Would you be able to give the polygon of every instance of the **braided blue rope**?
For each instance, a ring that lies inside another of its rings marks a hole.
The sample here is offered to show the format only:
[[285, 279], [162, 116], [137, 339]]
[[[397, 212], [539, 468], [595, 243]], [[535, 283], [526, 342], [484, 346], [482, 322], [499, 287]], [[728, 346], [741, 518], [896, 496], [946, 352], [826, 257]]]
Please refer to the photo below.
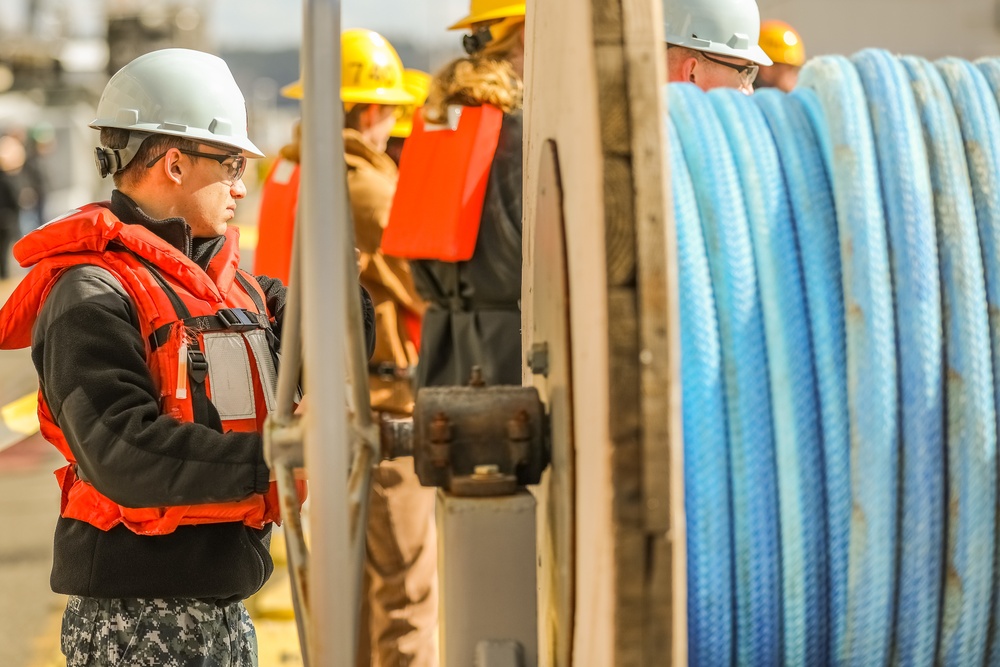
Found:
[[[950, 519], [942, 635], [940, 655], [954, 665], [964, 656], [976, 656], [982, 662], [984, 646], [989, 635], [989, 614], [992, 598], [982, 587], [989, 589], [994, 581], [996, 518], [996, 414], [988, 432], [964, 442], [968, 447], [950, 455]], [[953, 59], [944, 59], [936, 63], [950, 93], [963, 138], [983, 254], [987, 296], [990, 312], [994, 312], [1000, 279], [995, 251], [1000, 213], [996, 189], [1000, 184], [1000, 158], [996, 142], [1000, 139], [1000, 116], [995, 98], [983, 73], [969, 62]], [[1000, 338], [994, 314], [990, 316], [994, 374]], [[985, 354], [977, 360], [982, 368], [990, 367], [990, 359]], [[994, 412], [997, 395], [994, 377]]]
[[[1000, 272], [1000, 194], [997, 181], [1000, 176], [1000, 157], [996, 151], [1000, 140], [1000, 123], [994, 106], [987, 104], [981, 110], [984, 123], [979, 141], [986, 143], [986, 149], [979, 158], [975, 172], [974, 183], [981, 179], [989, 179], [974, 190], [976, 207], [986, 275], [993, 360], [994, 393], [997, 416], [1000, 420]], [[993, 616], [990, 631], [988, 665], [1000, 667], [1000, 552], [994, 562], [994, 597]], [[1000, 59], [986, 59], [977, 62], [979, 69], [984, 75], [995, 97], [1000, 101]], [[1000, 535], [1000, 510], [998, 510], [995, 536]], [[970, 159], [976, 154], [970, 153]]]
[[741, 665], [778, 665], [781, 660], [781, 571], [775, 547], [779, 544], [778, 505], [766, 353], [759, 291], [746, 214], [733, 160], [717, 116], [707, 98], [691, 84], [668, 85], [669, 106], [692, 177], [708, 253], [710, 269], [717, 307], [726, 392], [727, 424], [729, 438], [736, 581], [736, 662]]
[[934, 637], [937, 630], [942, 571], [944, 432], [940, 279], [930, 172], [917, 105], [906, 69], [897, 58], [882, 50], [868, 49], [851, 58], [864, 85], [876, 141], [881, 186], [888, 226], [891, 266], [895, 294], [900, 394], [900, 431], [902, 443], [902, 520], [899, 537], [899, 602], [896, 623], [896, 644], [902, 664], [926, 663], [933, 660]]
[[761, 89], [751, 98], [763, 111], [777, 147], [792, 209], [804, 276], [805, 298], [809, 319], [817, 383], [822, 432], [821, 439], [825, 473], [826, 517], [828, 552], [828, 612], [830, 645], [839, 645], [846, 628], [848, 552], [851, 507], [844, 320], [838, 233], [830, 184], [819, 145], [801, 98], [813, 97], [811, 91], [804, 90], [785, 95], [773, 89]]
[[817, 398], [817, 391], [801, 266], [791, 211], [777, 150], [762, 112], [746, 95], [732, 89], [717, 89], [708, 95], [722, 124], [739, 171], [758, 274], [764, 320], [773, 415], [781, 526], [784, 664], [791, 666], [820, 664], [827, 656], [827, 553], [823, 464]]
[[[1000, 665], [1000, 574], [997, 448], [1000, 386], [1000, 62], [929, 61], [867, 49], [852, 58], [819, 57], [804, 68], [794, 94], [761, 91], [751, 100], [726, 90], [704, 94], [686, 83], [668, 87], [682, 301], [686, 508], [689, 518], [690, 639], [693, 664], [709, 664], [964, 665]], [[728, 521], [715, 515], [727, 505], [733, 509]]]
[[729, 454], [725, 427], [726, 414], [721, 352], [715, 304], [708, 262], [694, 190], [674, 124], [667, 117], [670, 148], [670, 160], [677, 239], [680, 293], [685, 295], [680, 304], [684, 435], [685, 507], [687, 522], [687, 569], [689, 664], [695, 667], [724, 667], [733, 663], [734, 605], [733, 582], [733, 551], [728, 466]]
[[854, 665], [882, 665], [889, 657], [894, 607], [898, 488], [898, 432], [894, 313], [888, 251], [881, 197], [877, 187], [878, 175], [871, 128], [862, 85], [854, 66], [845, 58], [832, 56], [810, 62], [801, 72], [799, 86], [814, 90], [819, 109], [807, 104], [831, 174], [840, 236], [845, 306], [853, 511], [850, 532], [847, 617], [845, 633], [835, 650], [837, 663]]
[[[992, 526], [994, 500], [978, 480], [967, 478], [969, 453], [995, 448], [995, 415], [985, 283], [971, 186], [960, 128], [951, 96], [940, 73], [931, 63], [919, 58], [903, 58], [920, 105], [931, 165], [942, 272], [946, 362], [949, 376], [946, 384], [948, 465], [951, 513], [947, 534], [949, 573], [964, 572], [962, 586], [990, 588], [992, 572], [991, 551], [983, 563], [955, 567], [966, 551], [959, 541], [962, 522], [982, 520], [984, 510]], [[945, 619], [941, 627], [940, 664], [983, 664], [989, 598], [975, 605], [975, 594], [965, 597], [954, 587], [954, 578], [949, 574], [949, 587], [944, 603]], [[973, 507], [962, 501], [960, 489], [970, 483], [977, 489]], [[963, 613], [956, 613], [964, 602], [973, 604]], [[973, 618], [978, 615], [983, 619], [981, 624]]]

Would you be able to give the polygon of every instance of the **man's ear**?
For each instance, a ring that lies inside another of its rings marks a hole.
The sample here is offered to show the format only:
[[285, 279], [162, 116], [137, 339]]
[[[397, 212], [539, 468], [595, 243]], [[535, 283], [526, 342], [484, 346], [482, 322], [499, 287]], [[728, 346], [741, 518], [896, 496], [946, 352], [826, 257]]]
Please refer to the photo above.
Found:
[[380, 119], [381, 105], [372, 103], [367, 105], [360, 118], [362, 131], [366, 130], [377, 124]]
[[179, 150], [175, 148], [171, 148], [167, 152], [163, 159], [163, 166], [164, 172], [168, 179], [179, 184], [183, 176], [184, 172], [181, 162], [182, 155]]
[[692, 56], [685, 59], [682, 65], [682, 81], [693, 83], [697, 83], [696, 78], [696, 71], [698, 64], [698, 59]]

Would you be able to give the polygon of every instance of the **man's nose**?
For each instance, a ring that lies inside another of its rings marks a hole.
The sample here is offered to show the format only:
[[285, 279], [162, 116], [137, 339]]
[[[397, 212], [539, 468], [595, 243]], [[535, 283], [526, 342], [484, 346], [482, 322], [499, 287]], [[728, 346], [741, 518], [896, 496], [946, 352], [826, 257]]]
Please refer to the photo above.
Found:
[[241, 177], [235, 180], [231, 187], [231, 193], [233, 197], [237, 199], [241, 199], [245, 197], [247, 193], [247, 189]]

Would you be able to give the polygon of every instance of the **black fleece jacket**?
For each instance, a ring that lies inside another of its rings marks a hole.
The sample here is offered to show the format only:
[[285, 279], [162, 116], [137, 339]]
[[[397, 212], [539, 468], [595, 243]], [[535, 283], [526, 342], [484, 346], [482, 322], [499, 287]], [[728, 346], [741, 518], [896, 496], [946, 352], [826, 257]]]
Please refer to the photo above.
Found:
[[[182, 423], [160, 413], [157, 392], [145, 360], [145, 353], [134, 307], [119, 283], [105, 269], [80, 265], [65, 272], [53, 287], [40, 313], [33, 332], [32, 355], [45, 399], [78, 461], [78, 471], [104, 495], [127, 507], [150, 507], [232, 501], [267, 491], [269, 471], [263, 459], [263, 439], [258, 433], [220, 433], [200, 424]], [[209, 599], [221, 603], [244, 599], [260, 588], [274, 569], [268, 550], [270, 526], [258, 531], [239, 523], [184, 526], [165, 536], [140, 536], [119, 525], [106, 533], [84, 522], [60, 517], [56, 527], [51, 585], [56, 593], [105, 598], [138, 597], [175, 597]], [[225, 238], [193, 239], [183, 219], [151, 220], [129, 198], [116, 190], [112, 196], [112, 211], [124, 222], [143, 225], [205, 267], [222, 246]], [[286, 290], [279, 280], [258, 276], [269, 310], [277, 320], [276, 334], [280, 335]], [[361, 289], [369, 354], [374, 346], [374, 311], [367, 293]]]

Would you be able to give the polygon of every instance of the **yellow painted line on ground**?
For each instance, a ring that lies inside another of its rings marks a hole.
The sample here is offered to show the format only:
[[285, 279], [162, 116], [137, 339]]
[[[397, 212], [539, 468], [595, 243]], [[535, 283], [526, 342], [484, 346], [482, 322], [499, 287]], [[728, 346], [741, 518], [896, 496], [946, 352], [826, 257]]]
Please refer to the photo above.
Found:
[[44, 632], [34, 640], [35, 652], [33, 660], [29, 663], [29, 667], [65, 667], [66, 659], [61, 652], [60, 641], [61, 626], [64, 603], [49, 615]]
[[13, 433], [28, 436], [35, 434], [39, 429], [39, 424], [37, 416], [37, 392], [33, 392], [0, 408], [0, 424]]

